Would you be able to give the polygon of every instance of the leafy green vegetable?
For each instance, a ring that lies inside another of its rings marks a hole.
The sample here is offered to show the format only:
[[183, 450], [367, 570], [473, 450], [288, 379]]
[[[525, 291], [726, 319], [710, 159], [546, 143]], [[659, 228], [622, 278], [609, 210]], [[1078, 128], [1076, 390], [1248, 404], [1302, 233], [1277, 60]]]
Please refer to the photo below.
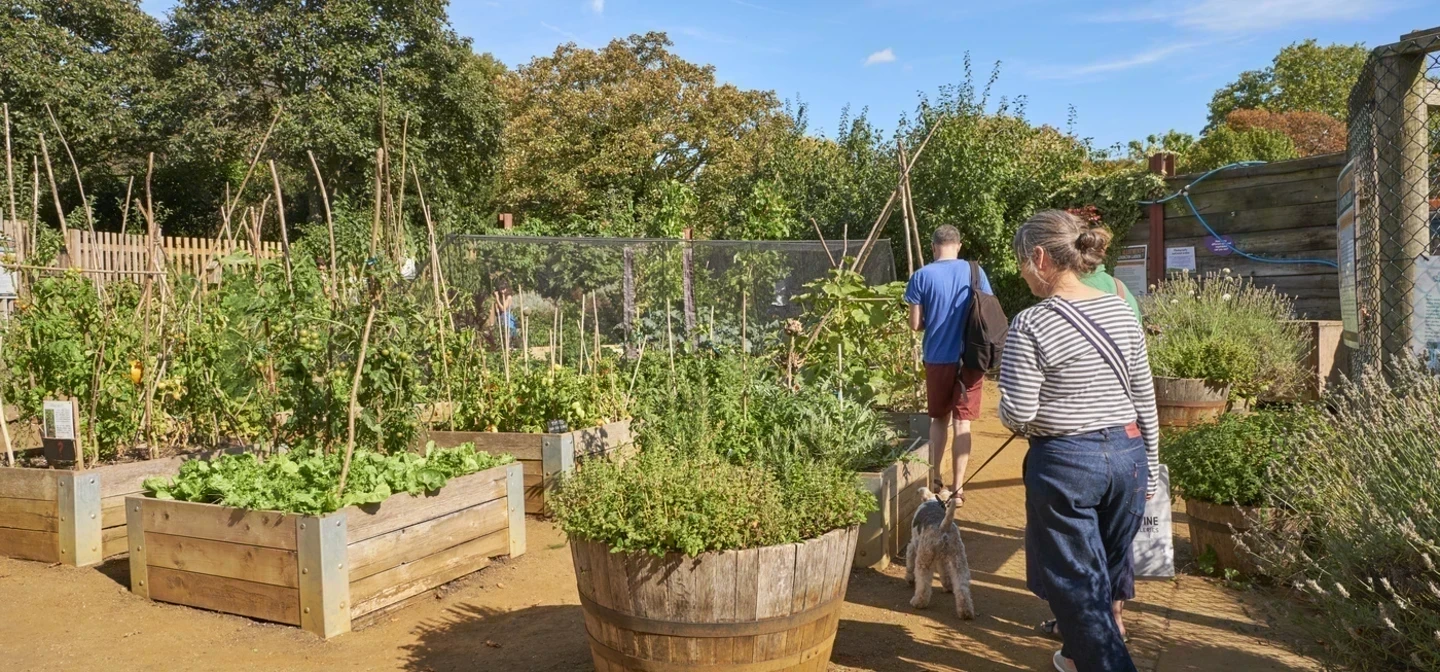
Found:
[[1293, 457], [1294, 447], [1303, 436], [1305, 428], [1316, 423], [1320, 413], [1311, 407], [1300, 406], [1293, 408], [1268, 408], [1246, 416], [1227, 414], [1215, 423], [1201, 425], [1163, 438], [1160, 459], [1169, 466], [1173, 486], [1183, 497], [1223, 505], [1256, 506], [1263, 504], [1266, 490], [1274, 485], [1275, 472], [1279, 464]]
[[436, 449], [431, 441], [423, 454], [403, 451], [389, 454], [356, 448], [343, 497], [336, 493], [344, 456], [338, 451], [327, 454], [306, 447], [273, 456], [263, 461], [253, 454], [225, 454], [209, 460], [193, 460], [183, 464], [176, 478], [148, 478], [143, 485], [146, 494], [155, 498], [218, 504], [254, 510], [274, 510], [294, 513], [325, 514], [348, 506], [378, 503], [399, 492], [418, 494], [440, 489], [451, 479], [513, 462], [513, 456], [478, 452], [470, 442], [453, 448]]

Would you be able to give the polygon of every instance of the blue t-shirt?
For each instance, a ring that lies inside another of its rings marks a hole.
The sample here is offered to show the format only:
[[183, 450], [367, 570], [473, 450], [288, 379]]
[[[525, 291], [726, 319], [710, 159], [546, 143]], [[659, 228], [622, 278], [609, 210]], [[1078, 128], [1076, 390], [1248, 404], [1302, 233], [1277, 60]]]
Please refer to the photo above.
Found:
[[[907, 286], [904, 296], [905, 303], [921, 306], [924, 326], [923, 353], [924, 362], [928, 364], [947, 364], [960, 362], [964, 347], [964, 326], [972, 295], [969, 263], [962, 259], [934, 261], [913, 274]], [[980, 289], [987, 293], [993, 293], [983, 267], [979, 272]]]

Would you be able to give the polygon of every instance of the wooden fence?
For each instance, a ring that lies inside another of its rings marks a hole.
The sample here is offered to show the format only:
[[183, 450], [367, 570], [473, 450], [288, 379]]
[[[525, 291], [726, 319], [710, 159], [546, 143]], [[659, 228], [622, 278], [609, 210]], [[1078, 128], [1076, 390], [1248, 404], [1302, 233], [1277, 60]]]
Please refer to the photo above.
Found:
[[[106, 282], [128, 279], [139, 281], [156, 268], [171, 274], [199, 276], [207, 271], [216, 272], [211, 262], [239, 250], [251, 250], [250, 241], [186, 237], [162, 236], [159, 245], [164, 257], [158, 266], [152, 266], [147, 236], [136, 234], [122, 234], [111, 232], [93, 232], [70, 229], [66, 247], [69, 266], [80, 268]], [[281, 254], [281, 244], [277, 242], [261, 242], [260, 256], [277, 256]]]
[[[1228, 239], [1241, 251], [1273, 259], [1337, 259], [1336, 208], [1338, 175], [1346, 159], [1341, 153], [1224, 171], [1211, 176], [1189, 191], [1195, 207], [1212, 229]], [[1167, 248], [1193, 248], [1197, 272], [1204, 273], [1229, 268], [1234, 273], [1252, 279], [1257, 286], [1270, 287], [1294, 297], [1297, 317], [1322, 320], [1339, 320], [1340, 311], [1337, 268], [1313, 263], [1272, 263], [1250, 260], [1217, 243], [1181, 197], [1151, 211], [1151, 222], [1137, 224], [1125, 238], [1124, 245], [1147, 245], [1149, 258], [1164, 260]], [[1168, 192], [1174, 192], [1193, 182], [1197, 175], [1166, 177]], [[1155, 282], [1158, 269], [1152, 265], [1149, 282]]]

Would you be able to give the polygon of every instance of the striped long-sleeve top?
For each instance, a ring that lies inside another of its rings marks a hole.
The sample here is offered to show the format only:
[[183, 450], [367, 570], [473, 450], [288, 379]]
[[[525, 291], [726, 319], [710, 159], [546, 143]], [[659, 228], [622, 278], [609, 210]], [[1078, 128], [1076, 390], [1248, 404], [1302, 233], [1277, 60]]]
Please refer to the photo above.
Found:
[[1149, 468], [1149, 494], [1153, 494], [1158, 483], [1158, 456], [1159, 434], [1153, 382], [1143, 330], [1127, 303], [1116, 295], [1068, 302], [1110, 335], [1126, 360], [1133, 399], [1128, 395], [1114, 371], [1101, 357], [1095, 346], [1083, 337], [1072, 324], [1048, 306], [1060, 298], [1050, 298], [1016, 315], [1011, 324], [1002, 358], [1000, 416], [1006, 426], [1026, 436], [1072, 436], [1136, 422], [1146, 445]]

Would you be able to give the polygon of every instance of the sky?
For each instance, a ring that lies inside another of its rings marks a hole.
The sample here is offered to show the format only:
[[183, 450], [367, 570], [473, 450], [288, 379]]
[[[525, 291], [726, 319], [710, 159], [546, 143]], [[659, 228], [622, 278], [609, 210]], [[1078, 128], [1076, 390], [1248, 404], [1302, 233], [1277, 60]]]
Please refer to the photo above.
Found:
[[[714, 65], [717, 78], [744, 88], [774, 90], [781, 99], [807, 105], [811, 132], [834, 137], [846, 105], [854, 114], [864, 109], [880, 129], [893, 129], [901, 115], [913, 113], [922, 94], [934, 95], [940, 86], [964, 81], [964, 57], [970, 55], [978, 85], [983, 85], [997, 61], [1001, 71], [991, 99], [1025, 97], [1028, 119], [1069, 129], [1103, 147], [1175, 129], [1196, 134], [1205, 124], [1209, 97], [1242, 71], [1266, 67], [1282, 46], [1312, 37], [1324, 44], [1362, 42], [1372, 47], [1396, 41], [1401, 34], [1440, 23], [1440, 0], [1104, 0], [452, 0], [450, 18], [457, 32], [473, 39], [476, 52], [489, 52], [514, 68], [567, 42], [594, 49], [613, 39], [654, 30], [667, 32], [681, 58]], [[174, 0], [141, 0], [146, 10], [161, 16]]]

